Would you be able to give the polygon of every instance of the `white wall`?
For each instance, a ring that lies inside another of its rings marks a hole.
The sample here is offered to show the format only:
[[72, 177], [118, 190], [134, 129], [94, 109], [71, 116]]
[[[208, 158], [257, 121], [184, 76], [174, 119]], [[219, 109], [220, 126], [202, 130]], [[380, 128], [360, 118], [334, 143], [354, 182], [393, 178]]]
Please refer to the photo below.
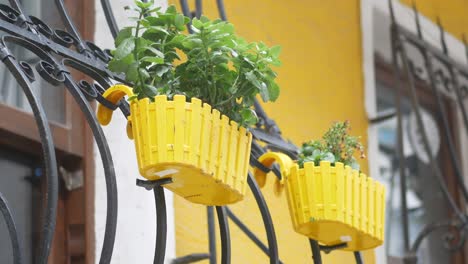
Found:
[[[113, 159], [117, 178], [118, 198], [118, 218], [116, 240], [111, 263], [152, 263], [155, 245], [155, 209], [153, 193], [135, 185], [136, 178], [139, 177], [133, 142], [127, 138], [125, 130], [126, 121], [120, 111], [116, 111], [111, 124], [103, 128], [109, 144]], [[106, 198], [105, 181], [102, 163], [96, 145], [95, 150], [96, 169], [95, 194], [95, 213], [96, 263], [98, 263], [101, 251], [104, 233], [106, 212]], [[113, 48], [113, 39], [108, 28], [100, 2], [96, 0], [96, 22], [95, 43], [102, 48]], [[168, 224], [166, 261], [175, 257], [175, 244], [173, 198], [172, 193], [166, 191], [167, 219]], [[133, 0], [112, 0], [112, 4], [114, 13], [120, 27], [128, 23], [128, 13], [122, 8], [127, 5], [133, 5]], [[160, 0], [155, 2], [161, 6], [166, 6], [168, 1]]]

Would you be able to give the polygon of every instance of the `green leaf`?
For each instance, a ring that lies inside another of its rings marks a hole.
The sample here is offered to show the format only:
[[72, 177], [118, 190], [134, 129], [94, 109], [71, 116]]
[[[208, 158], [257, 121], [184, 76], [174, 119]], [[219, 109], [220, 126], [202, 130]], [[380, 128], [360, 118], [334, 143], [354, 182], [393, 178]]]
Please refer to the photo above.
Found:
[[126, 80], [134, 83], [138, 81], [138, 64], [139, 63], [135, 62], [131, 64], [130, 64], [127, 70], [126, 71]]
[[148, 1], [147, 3], [140, 1], [136, 0], [135, 3], [136, 5], [142, 9], [146, 9], [150, 7], [154, 2], [153, 0]]
[[247, 125], [245, 126], [250, 126], [255, 124], [258, 122], [258, 118], [256, 113], [253, 109], [248, 108], [242, 109], [241, 113], [242, 123], [243, 124]]
[[268, 86], [268, 90], [269, 96], [270, 101], [274, 102], [279, 96], [280, 93], [280, 89], [278, 85], [273, 81], [271, 81]]
[[250, 72], [245, 73], [245, 75], [248, 81], [252, 84], [259, 89], [262, 89], [262, 86], [260, 82], [254, 73], [255, 72], [250, 71]]
[[147, 70], [145, 69], [140, 68], [139, 71], [140, 75], [139, 78], [140, 76], [143, 80], [144, 81], [145, 81], [150, 78], [150, 76]]
[[137, 95], [133, 95], [131, 96], [126, 100], [131, 101], [132, 101], [138, 98]]
[[158, 93], [157, 88], [153, 86], [149, 85], [144, 85], [143, 88], [143, 92], [146, 96], [151, 97], [153, 97], [157, 95]]
[[156, 32], [160, 32], [165, 34], [168, 35], [170, 34], [166, 29], [161, 26], [150, 26], [149, 28], [148, 26], [146, 33]]
[[123, 58], [132, 53], [135, 47], [135, 42], [133, 36], [132, 38], [128, 38], [123, 40], [117, 48], [114, 54], [114, 58], [116, 59], [120, 59]]
[[131, 64], [135, 61], [134, 60], [133, 54], [130, 54], [125, 57], [119, 60], [115, 59], [115, 58], [110, 61], [108, 65], [109, 70], [119, 73], [124, 72], [126, 72], [130, 64]]
[[160, 77], [170, 70], [172, 66], [168, 65], [158, 65], [155, 71], [156, 75]]
[[147, 47], [141, 47], [143, 48], [139, 49], [139, 53], [141, 51], [150, 51], [154, 54], [159, 57], [164, 58], [164, 54], [159, 50], [150, 46], [145, 46]]
[[154, 57], [146, 56], [142, 58], [141, 57], [141, 61], [151, 62], [152, 63], [159, 64], [164, 63], [164, 58], [158, 57]]
[[173, 5], [169, 6], [166, 10], [166, 14], [176, 14], [177, 12], [176, 7]]
[[329, 161], [327, 162], [334, 163], [335, 161], [335, 156], [330, 152], [325, 153], [322, 157], [323, 162], [324, 161]]
[[181, 31], [185, 29], [185, 20], [183, 15], [179, 14], [177, 14], [174, 19], [174, 24], [178, 30], [182, 30]]
[[122, 42], [124, 40], [128, 38], [132, 37], [132, 27], [126, 27], [121, 30], [120, 31], [115, 40], [115, 46], [118, 47]]

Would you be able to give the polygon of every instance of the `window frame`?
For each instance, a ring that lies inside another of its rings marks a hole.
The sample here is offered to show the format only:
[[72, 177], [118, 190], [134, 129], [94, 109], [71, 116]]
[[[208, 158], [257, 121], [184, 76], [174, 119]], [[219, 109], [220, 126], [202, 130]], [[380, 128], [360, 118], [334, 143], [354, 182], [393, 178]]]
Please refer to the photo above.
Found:
[[[49, 121], [57, 158], [57, 164], [68, 170], [82, 170], [84, 182], [82, 187], [71, 191], [66, 190], [62, 180], [60, 180], [60, 192], [57, 211], [57, 223], [48, 263], [94, 263], [95, 257], [94, 202], [94, 141], [92, 133], [88, 126], [84, 116], [70, 93], [65, 91], [64, 96], [65, 104], [65, 123]], [[30, 155], [41, 160], [42, 150], [35, 119], [32, 114], [0, 102], [0, 146]], [[68, 13], [84, 40], [94, 40], [95, 16], [94, 18], [95, 0], [86, 0], [80, 1], [64, 0]], [[89, 79], [83, 73], [70, 69], [76, 80]], [[92, 108], [96, 106], [91, 102]]]

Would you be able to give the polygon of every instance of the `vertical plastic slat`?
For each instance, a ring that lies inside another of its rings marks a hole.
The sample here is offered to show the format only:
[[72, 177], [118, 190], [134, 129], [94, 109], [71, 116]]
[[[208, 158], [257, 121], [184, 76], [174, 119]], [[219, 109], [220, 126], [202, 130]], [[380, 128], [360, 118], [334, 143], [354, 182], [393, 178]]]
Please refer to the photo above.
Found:
[[212, 107], [207, 104], [203, 104], [202, 115], [202, 126], [201, 130], [200, 149], [200, 156], [199, 167], [203, 170], [207, 171], [207, 160], [210, 158], [208, 157], [209, 151], [209, 136], [211, 128], [211, 108]]
[[[244, 167], [243, 171], [244, 171], [242, 175], [247, 175], [249, 168], [250, 155], [251, 149], [252, 139], [252, 135], [249, 131], [248, 135], [247, 133], [248, 139], [246, 143], [246, 146], [244, 158]], [[247, 186], [248, 186], [246, 178], [244, 178], [244, 184], [241, 192], [245, 194]]]
[[375, 212], [374, 214], [375, 208], [375, 182], [372, 178], [368, 177], [368, 190], [369, 188], [368, 197], [368, 212], [367, 216], [368, 220], [368, 229], [370, 234], [375, 237], [378, 237], [375, 231]]
[[244, 168], [243, 163], [245, 159], [244, 157], [246, 149], [246, 141], [249, 139], [245, 136], [246, 134], [246, 130], [245, 128], [241, 126], [238, 133], [237, 132], [238, 142], [238, 146], [236, 156], [236, 161], [235, 172], [234, 172], [236, 176], [235, 189], [241, 192], [242, 192], [244, 184], [245, 185], [246, 184], [244, 175]]
[[332, 219], [331, 205], [332, 201], [331, 197], [334, 195], [334, 191], [331, 187], [330, 162], [322, 162], [324, 161], [320, 162], [320, 166], [322, 182], [323, 198], [323, 204], [324, 218], [328, 220], [328, 219]]
[[233, 186], [235, 186], [235, 183], [236, 177], [234, 169], [235, 169], [238, 145], [238, 125], [235, 121], [231, 121], [229, 127], [229, 138], [228, 145], [227, 170], [226, 181], [228, 185]]
[[183, 152], [184, 150], [183, 159], [184, 163], [191, 164], [192, 164], [191, 156], [191, 152], [192, 142], [191, 143], [192, 135], [192, 129], [193, 131], [192, 122], [192, 104], [185, 101], [184, 106], [185, 127], [184, 130], [184, 141]]
[[144, 150], [142, 155], [144, 164], [148, 164], [151, 153], [149, 145], [150, 144], [149, 139], [149, 123], [150, 123], [148, 119], [149, 98], [145, 98], [139, 101], [140, 109], [141, 121], [143, 122], [140, 124], [141, 130], [141, 141], [143, 146], [145, 146], [140, 150]]
[[376, 186], [375, 187], [376, 189], [375, 194], [376, 200], [376, 204], [377, 204], [375, 212], [376, 224], [376, 232], [378, 235], [378, 237], [381, 237], [382, 221], [382, 216], [381, 218], [382, 213], [381, 212], [383, 203], [381, 194], [382, 192], [382, 187], [380, 183], [376, 182]]
[[296, 230], [297, 228], [298, 223], [297, 219], [296, 214], [295, 215], [296, 210], [294, 194], [296, 193], [295, 190], [294, 186], [297, 176], [298, 172], [298, 168], [297, 165], [293, 165], [293, 167], [291, 168], [289, 177], [287, 179], [287, 189], [286, 191], [288, 203], [289, 208], [293, 208], [290, 210], [290, 214], [293, 225]]
[[[313, 163], [305, 163], [304, 165], [304, 169], [300, 170], [303, 175], [304, 179], [304, 182], [307, 187], [308, 193], [307, 191], [308, 201], [309, 213], [308, 218], [317, 218], [318, 216], [317, 200], [316, 200], [314, 192], [310, 192], [310, 190], [316, 190], [316, 184], [314, 180], [315, 175], [314, 174], [314, 167]], [[298, 168], [296, 164], [295, 166]]]
[[334, 221], [338, 220], [337, 219], [337, 201], [338, 197], [336, 183], [337, 182], [336, 167], [334, 166], [335, 167], [330, 167], [329, 171], [330, 181], [330, 188], [331, 198], [329, 208], [330, 206], [330, 218]]
[[345, 222], [345, 218], [346, 218], [344, 207], [345, 207], [345, 177], [344, 168], [342, 163], [339, 163], [335, 165], [336, 178], [336, 183], [337, 199], [336, 204], [337, 220], [343, 222]]
[[345, 222], [350, 225], [352, 225], [353, 221], [353, 202], [352, 204], [353, 198], [353, 180], [351, 167], [347, 166], [345, 167], [346, 179], [346, 197], [346, 201], [345, 199], [346, 205], [346, 215]]
[[360, 188], [361, 192], [360, 197], [360, 213], [361, 211], [360, 216], [361, 223], [360, 225], [361, 231], [367, 232], [368, 231], [367, 226], [367, 204], [368, 200], [366, 199], [367, 197], [367, 176], [361, 173], [360, 176], [360, 184], [361, 182]]
[[210, 141], [210, 162], [209, 167], [208, 169], [209, 173], [214, 173], [214, 177], [218, 180], [220, 181], [222, 180], [216, 170], [217, 160], [218, 162], [219, 149], [219, 145], [222, 144], [227, 144], [219, 141], [220, 127], [220, 113], [217, 109], [213, 109], [212, 114], [212, 125]]
[[[308, 174], [312, 176], [313, 194], [314, 203], [316, 207], [316, 213], [314, 217], [315, 218], [319, 219], [323, 219], [324, 215], [323, 205], [322, 186], [322, 181], [321, 176], [320, 167], [316, 167], [314, 165], [312, 171], [311, 169], [312, 174]], [[303, 165], [306, 166], [307, 162]]]
[[380, 213], [380, 217], [382, 220], [380, 232], [380, 238], [383, 242], [384, 238], [384, 234], [385, 230], [384, 226], [385, 220], [385, 205], [386, 207], [385, 197], [386, 191], [384, 187], [379, 183], [381, 187], [381, 199], [382, 201]]
[[[130, 119], [132, 123], [132, 131], [134, 138], [138, 137], [138, 133], [141, 133], [138, 129], [139, 125], [139, 119], [137, 115], [139, 114], [138, 105], [137, 103], [131, 103], [130, 105], [132, 114], [130, 118]], [[134, 139], [135, 147], [137, 155], [137, 159], [139, 168], [141, 168], [143, 159], [141, 156], [142, 155], [141, 150], [142, 146], [141, 145], [141, 141], [137, 140]]]
[[191, 122], [190, 145], [190, 163], [195, 166], [199, 166], [200, 154], [200, 133], [201, 129], [202, 117], [201, 100], [192, 97], [191, 102]]
[[157, 134], [153, 132], [158, 129], [156, 119], [156, 108], [154, 103], [150, 103], [148, 106], [148, 114], [149, 128], [152, 133], [149, 134], [149, 142], [150, 150], [149, 148], [150, 153], [149, 157], [149, 161], [152, 165], [158, 162], [157, 153], [157, 147], [156, 149], [157, 143]]
[[357, 170], [352, 170], [353, 185], [353, 227], [354, 227], [359, 229], [360, 225], [360, 198], [359, 200], [360, 194], [360, 179], [359, 174]]
[[158, 125], [157, 125], [159, 129], [158, 128], [156, 132], [158, 136], [157, 148], [158, 150], [158, 161], [161, 162], [165, 162], [166, 160], [167, 147], [166, 130], [164, 129], [160, 129], [163, 128], [166, 124], [166, 108], [167, 100], [166, 96], [156, 96], [155, 99], [156, 109], [156, 113]]
[[166, 152], [167, 154], [166, 159], [169, 163], [174, 161], [174, 152], [175, 132], [174, 134], [175, 126], [175, 105], [174, 101], [167, 101], [166, 114], [166, 140], [167, 138]]
[[225, 116], [223, 115], [221, 119], [220, 141], [219, 148], [219, 153], [218, 160], [219, 164], [218, 171], [219, 176], [223, 183], [227, 182], [226, 176], [227, 178], [227, 165], [226, 167], [228, 153], [227, 155], [228, 148], [227, 143], [229, 139], [229, 119]]
[[179, 95], [174, 95], [174, 124], [173, 128], [174, 132], [174, 160], [178, 162], [183, 162], [184, 146], [184, 134], [186, 125], [185, 120], [185, 96]]

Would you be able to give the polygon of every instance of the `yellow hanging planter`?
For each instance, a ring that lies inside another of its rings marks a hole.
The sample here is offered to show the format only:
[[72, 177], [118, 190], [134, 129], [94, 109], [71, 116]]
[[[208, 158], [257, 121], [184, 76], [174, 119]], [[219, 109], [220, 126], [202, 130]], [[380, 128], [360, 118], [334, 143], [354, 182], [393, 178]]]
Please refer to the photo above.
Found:
[[[325, 245], [335, 245], [345, 242], [349, 245], [342, 250], [351, 251], [356, 251], [374, 248], [382, 244], [384, 239], [385, 203], [385, 190], [383, 185], [369, 177], [338, 162], [332, 167], [329, 162], [324, 161], [320, 162], [320, 166], [315, 166], [313, 162], [304, 162], [304, 168], [300, 168], [297, 164], [293, 163], [289, 157], [281, 153], [266, 153], [258, 159], [265, 165], [271, 165], [273, 161], [277, 161], [280, 165], [286, 188], [288, 204], [293, 225], [296, 232], [316, 240]], [[255, 168], [254, 173], [260, 184], [264, 184], [265, 173]]]
[[[187, 103], [184, 95], [175, 95], [173, 100], [168, 100], [166, 96], [155, 96], [153, 103], [148, 98], [130, 101], [130, 114], [127, 125], [127, 134], [130, 139], [134, 139], [139, 169], [140, 174], [147, 179], [152, 180], [164, 178], [172, 178], [172, 183], [163, 186], [168, 189], [192, 202], [207, 205], [224, 205], [234, 203], [243, 199], [247, 184], [247, 177], [252, 138], [251, 133], [216, 110], [207, 104], [202, 104], [201, 100], [193, 98]], [[102, 97], [116, 104], [123, 96], [133, 96], [132, 89], [123, 85], [115, 85], [106, 90]], [[99, 104], [98, 109], [98, 120], [102, 125], [106, 125], [110, 122], [113, 111]]]

